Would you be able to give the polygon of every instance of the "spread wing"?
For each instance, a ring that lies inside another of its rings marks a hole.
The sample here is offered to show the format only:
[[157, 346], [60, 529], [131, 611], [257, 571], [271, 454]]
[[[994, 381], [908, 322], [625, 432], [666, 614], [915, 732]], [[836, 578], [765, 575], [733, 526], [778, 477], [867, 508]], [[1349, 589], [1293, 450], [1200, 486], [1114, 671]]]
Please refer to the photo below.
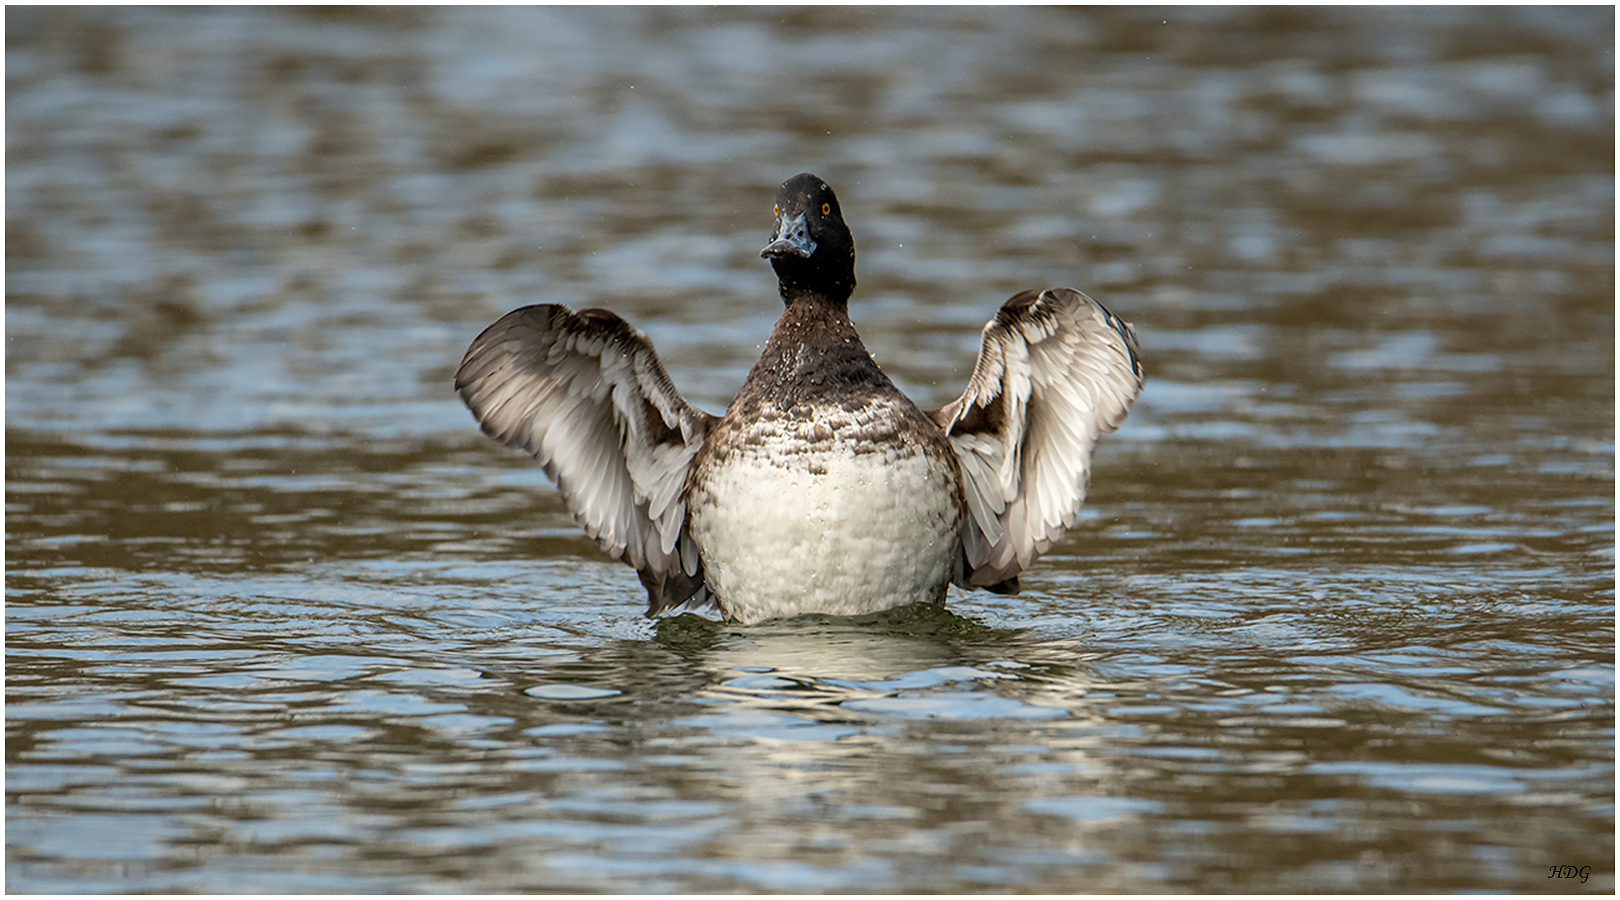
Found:
[[455, 378], [458, 391], [489, 437], [532, 454], [555, 483], [573, 517], [608, 554], [636, 568], [649, 594], [649, 616], [684, 603], [698, 605], [709, 600], [695, 543], [685, 532], [686, 510], [682, 494], [690, 462], [716, 418], [685, 403], [673, 385], [647, 337], [610, 311], [589, 309], [576, 313], [560, 305], [535, 305], [515, 310], [495, 322], [470, 345]]
[[969, 516], [963, 530], [965, 566], [959, 585], [1002, 591], [1017, 590], [1016, 576], [1074, 524], [1089, 483], [1093, 449], [1102, 433], [1113, 431], [1123, 422], [1144, 381], [1134, 330], [1095, 301], [1072, 288], [1026, 291], [1011, 297], [984, 330], [980, 354], [967, 388], [959, 399], [929, 415], [946, 431], [961, 464]]

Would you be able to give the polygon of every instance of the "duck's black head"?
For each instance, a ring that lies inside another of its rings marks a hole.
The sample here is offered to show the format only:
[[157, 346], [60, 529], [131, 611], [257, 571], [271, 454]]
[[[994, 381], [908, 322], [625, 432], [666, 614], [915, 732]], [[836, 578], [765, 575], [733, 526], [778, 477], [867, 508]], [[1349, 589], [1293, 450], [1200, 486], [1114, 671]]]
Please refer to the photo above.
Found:
[[804, 173], [790, 178], [778, 189], [775, 208], [775, 223], [770, 242], [761, 252], [761, 256], [770, 259], [779, 279], [779, 288], [784, 301], [790, 303], [797, 299], [822, 300], [844, 305], [855, 286], [853, 238], [842, 218], [838, 201], [831, 187], [815, 175]]

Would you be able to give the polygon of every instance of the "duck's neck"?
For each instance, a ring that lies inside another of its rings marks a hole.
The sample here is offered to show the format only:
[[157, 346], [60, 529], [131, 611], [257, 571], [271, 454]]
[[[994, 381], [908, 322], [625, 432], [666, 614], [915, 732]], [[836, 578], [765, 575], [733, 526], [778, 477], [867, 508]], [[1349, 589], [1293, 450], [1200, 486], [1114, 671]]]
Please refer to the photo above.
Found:
[[853, 266], [830, 273], [827, 267], [810, 265], [807, 261], [785, 256], [771, 261], [779, 280], [779, 292], [785, 304], [790, 306], [797, 302], [808, 302], [834, 305], [840, 309], [845, 309], [856, 284]]
[[824, 315], [829, 312], [847, 317], [850, 290], [829, 293], [822, 289], [801, 288], [782, 283], [779, 292], [785, 307], [790, 310], [797, 307], [808, 313]]
[[899, 394], [869, 355], [849, 317], [846, 302], [819, 294], [784, 296], [786, 306], [734, 405], [744, 416], [753, 415], [763, 405], [786, 409], [799, 405], [848, 400], [864, 402], [864, 398]]
[[773, 348], [779, 351], [794, 347], [824, 348], [851, 345], [860, 346], [859, 338], [848, 315], [847, 300], [835, 300], [820, 293], [806, 293], [791, 295], [784, 292], [785, 308], [773, 331], [766, 350], [768, 355]]

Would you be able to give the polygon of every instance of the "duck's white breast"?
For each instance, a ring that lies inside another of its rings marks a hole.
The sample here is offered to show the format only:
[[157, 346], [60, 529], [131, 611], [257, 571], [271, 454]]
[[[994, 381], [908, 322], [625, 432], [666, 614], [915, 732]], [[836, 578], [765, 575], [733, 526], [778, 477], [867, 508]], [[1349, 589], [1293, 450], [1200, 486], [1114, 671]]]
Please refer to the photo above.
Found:
[[762, 423], [704, 466], [689, 498], [692, 534], [700, 550], [705, 577], [728, 617], [745, 623], [809, 613], [856, 615], [921, 601], [942, 602], [960, 551], [961, 491], [958, 471], [938, 453], [894, 436], [876, 441], [857, 431], [832, 432], [824, 422], [784, 428], [782, 421]]

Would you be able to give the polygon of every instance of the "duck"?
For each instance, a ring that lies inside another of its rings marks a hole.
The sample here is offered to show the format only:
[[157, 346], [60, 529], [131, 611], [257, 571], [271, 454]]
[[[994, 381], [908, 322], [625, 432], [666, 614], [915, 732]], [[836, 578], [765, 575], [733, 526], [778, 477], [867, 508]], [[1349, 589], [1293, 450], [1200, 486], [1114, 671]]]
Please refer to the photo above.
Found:
[[833, 189], [820, 177], [802, 172], [776, 189], [770, 240], [760, 253], [774, 268], [783, 309], [759, 358], [722, 416], [711, 414], [684, 401], [646, 335], [608, 309], [529, 305], [505, 314], [473, 339], [456, 373], [455, 388], [487, 436], [533, 456], [555, 485], [573, 518], [607, 555], [634, 568], [647, 594], [647, 616], [708, 608], [741, 625], [811, 614], [858, 616], [916, 603], [944, 604], [949, 587], [1016, 594], [1021, 573], [1075, 524], [1089, 485], [1097, 440], [1120, 427], [1145, 381], [1134, 328], [1084, 293], [1067, 287], [1020, 291], [1006, 301], [982, 330], [979, 354], [963, 394], [938, 410], [925, 411], [894, 385], [865, 347], [847, 309], [856, 285], [854, 241]]

